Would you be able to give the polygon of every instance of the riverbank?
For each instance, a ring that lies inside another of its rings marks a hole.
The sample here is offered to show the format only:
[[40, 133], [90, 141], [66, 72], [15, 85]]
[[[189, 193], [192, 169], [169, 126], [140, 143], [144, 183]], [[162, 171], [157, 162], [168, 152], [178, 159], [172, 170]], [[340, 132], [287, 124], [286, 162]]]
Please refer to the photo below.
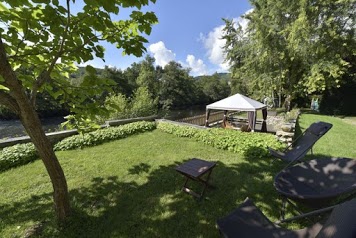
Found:
[[[24, 128], [19, 120], [14, 119], [12, 120], [0, 120], [0, 140], [19, 137], [27, 135]], [[165, 119], [174, 120], [181, 118], [189, 117], [197, 115], [205, 114], [205, 106], [200, 106], [198, 107], [194, 107], [186, 109], [169, 111], [168, 112], [160, 113], [160, 117]], [[49, 118], [45, 118], [41, 119], [42, 125], [46, 133], [50, 132], [61, 131], [60, 124], [66, 120], [62, 117], [51, 117]]]

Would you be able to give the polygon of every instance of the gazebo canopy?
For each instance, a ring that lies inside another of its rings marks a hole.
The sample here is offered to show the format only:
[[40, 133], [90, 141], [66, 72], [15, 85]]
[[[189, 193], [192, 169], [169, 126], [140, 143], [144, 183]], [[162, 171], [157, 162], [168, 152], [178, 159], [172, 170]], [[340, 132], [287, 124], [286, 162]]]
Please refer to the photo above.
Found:
[[236, 94], [221, 100], [213, 103], [206, 106], [206, 126], [208, 126], [208, 121], [210, 113], [210, 110], [221, 110], [225, 111], [223, 121], [224, 126], [226, 122], [226, 115], [227, 111], [248, 111], [248, 120], [249, 128], [254, 132], [256, 121], [256, 110], [262, 110], [263, 118], [263, 123], [261, 131], [267, 131], [266, 126], [267, 110], [267, 106], [264, 104], [255, 100], [240, 94]]
[[239, 111], [255, 111], [261, 109], [267, 108], [268, 107], [264, 104], [255, 100], [240, 94], [236, 94], [221, 100], [213, 103], [206, 106], [206, 109], [218, 110]]

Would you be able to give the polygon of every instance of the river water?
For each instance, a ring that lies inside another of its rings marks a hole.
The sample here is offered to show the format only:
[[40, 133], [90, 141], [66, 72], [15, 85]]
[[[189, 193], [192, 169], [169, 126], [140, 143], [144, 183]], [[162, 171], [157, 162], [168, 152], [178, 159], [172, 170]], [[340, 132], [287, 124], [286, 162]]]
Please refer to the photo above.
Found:
[[[25, 130], [19, 120], [0, 120], [0, 140], [10, 138], [25, 136], [26, 134]], [[205, 114], [205, 107], [195, 107], [189, 109], [181, 110], [177, 110], [171, 111], [162, 115], [162, 118], [164, 118], [172, 120], [189, 117], [197, 115]], [[60, 124], [66, 120], [62, 117], [54, 117], [50, 118], [41, 119], [43, 127], [46, 132], [51, 132], [60, 130]]]
[[[21, 136], [25, 136], [26, 134], [25, 130], [20, 121], [21, 120], [0, 120], [0, 139], [12, 138]], [[49, 118], [41, 119], [42, 125], [45, 131], [47, 132], [51, 132], [60, 130], [60, 124], [66, 120], [62, 117], [51, 117], [53, 118]]]

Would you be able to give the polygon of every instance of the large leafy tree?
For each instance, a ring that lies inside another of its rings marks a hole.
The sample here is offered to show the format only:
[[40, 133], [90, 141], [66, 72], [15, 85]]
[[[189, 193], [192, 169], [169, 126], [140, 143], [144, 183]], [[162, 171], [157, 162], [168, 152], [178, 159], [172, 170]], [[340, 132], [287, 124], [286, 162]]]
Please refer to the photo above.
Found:
[[304, 96], [311, 93], [318, 93], [342, 85], [345, 79], [344, 75], [350, 74], [356, 50], [355, 26], [356, 20], [356, 2], [352, 0], [343, 0], [339, 1], [329, 0], [301, 0], [297, 1], [265, 0], [251, 0], [251, 5], [255, 8], [244, 17], [250, 20], [246, 31], [227, 20], [225, 32], [227, 59], [231, 62], [233, 75], [246, 85], [250, 91], [256, 92], [262, 95], [269, 89], [282, 95]]
[[[152, 24], [156, 23], [157, 19], [154, 13], [140, 11], [141, 7], [156, 0], [102, 0], [98, 1], [86, 0], [82, 4], [83, 8], [75, 12], [71, 11], [72, 6], [77, 3], [73, 0], [8, 0], [0, 2], [0, 103], [17, 114], [36, 148], [46, 168], [52, 183], [54, 192], [53, 194], [56, 214], [60, 221], [64, 221], [70, 214], [70, 203], [65, 176], [51, 145], [42, 128], [36, 109], [36, 100], [38, 92], [46, 92], [53, 97], [67, 103], [78, 118], [84, 110], [96, 114], [99, 107], [95, 107], [95, 98], [89, 96], [101, 92], [102, 87], [110, 86], [110, 81], [98, 79], [93, 68], [88, 67], [89, 73], [79, 86], [71, 85], [68, 80], [70, 71], [74, 69], [74, 63], [81, 63], [91, 60], [95, 56], [104, 59], [104, 49], [101, 42], [109, 42], [124, 50], [124, 53], [140, 56], [145, 50], [143, 43], [148, 42], [141, 34], [150, 34]], [[114, 21], [112, 17], [118, 14], [120, 8], [131, 8], [132, 12], [129, 19]], [[26, 74], [26, 69], [30, 70], [32, 74]]]
[[228, 84], [227, 80], [223, 79], [216, 73], [210, 76], [202, 76], [198, 78], [197, 82], [196, 82], [198, 86], [202, 91], [206, 98], [207, 103], [216, 101], [226, 97], [230, 95], [230, 88]]
[[194, 83], [193, 78], [189, 76], [189, 70], [182, 67], [182, 65], [174, 61], [172, 61], [165, 65], [162, 76], [160, 79], [160, 88], [159, 97], [160, 103], [164, 109], [174, 108], [178, 108], [193, 104], [195, 95], [194, 94]]
[[158, 91], [159, 85], [158, 76], [155, 69], [154, 64], [155, 61], [153, 57], [147, 55], [144, 60], [144, 61], [140, 62], [140, 72], [136, 80], [137, 85], [140, 87], [146, 87], [151, 95], [156, 98], [158, 95]]
[[106, 66], [105, 67], [101, 76], [102, 77], [113, 80], [115, 84], [114, 88], [113, 86], [112, 88], [115, 93], [120, 93], [125, 95], [126, 96], [130, 96], [133, 92], [135, 87], [134, 86], [136, 85], [134, 85], [128, 81], [127, 77], [125, 77], [124, 72], [120, 69], [119, 69]]

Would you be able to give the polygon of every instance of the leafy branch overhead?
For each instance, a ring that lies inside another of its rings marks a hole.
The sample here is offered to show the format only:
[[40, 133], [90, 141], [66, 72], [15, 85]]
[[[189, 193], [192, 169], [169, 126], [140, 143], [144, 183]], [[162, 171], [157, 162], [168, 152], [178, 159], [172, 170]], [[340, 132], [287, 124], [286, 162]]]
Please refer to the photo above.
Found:
[[[139, 11], [132, 11], [129, 19], [114, 21], [113, 14], [118, 14], [121, 7], [135, 7], [139, 9], [143, 6], [148, 4], [148, 1], [85, 1], [86, 5], [73, 15], [72, 6], [76, 1], [67, 0], [65, 5], [61, 5], [59, 1], [34, 1], [18, 0], [0, 4], [1, 15], [1, 22], [3, 26], [0, 30], [2, 42], [6, 51], [7, 59], [23, 86], [29, 90], [31, 99], [34, 105], [37, 92], [45, 90], [54, 96], [69, 93], [67, 80], [70, 72], [73, 72], [76, 68], [74, 63], [80, 64], [97, 57], [104, 59], [104, 48], [101, 44], [105, 41], [115, 44], [126, 54], [141, 56], [145, 51], [144, 44], [148, 41], [140, 34], [149, 34], [153, 24], [157, 23], [157, 19], [154, 13], [150, 12], [143, 13]], [[1, 79], [2, 88], [6, 87], [5, 80]], [[31, 74], [19, 69], [31, 69]], [[68, 100], [70, 95], [65, 96]], [[78, 88], [75, 93], [78, 94]]]
[[[76, 69], [76, 64], [82, 64], [96, 57], [104, 59], [104, 41], [114, 44], [126, 54], [133, 54], [140, 57], [145, 50], [144, 43], [148, 41], [141, 35], [150, 34], [152, 25], [158, 22], [154, 13], [134, 11], [156, 0], [114, 0], [110, 1], [102, 0], [85, 0], [82, 9], [77, 8], [73, 11], [75, 0], [5, 0], [0, 3], [0, 104], [18, 115], [46, 168], [53, 186], [53, 195], [56, 214], [59, 221], [64, 222], [71, 214], [68, 189], [64, 173], [53, 150], [53, 146], [44, 133], [36, 108], [36, 102], [37, 94], [44, 92], [62, 103], [70, 106], [72, 117], [82, 126], [81, 122], [90, 122], [93, 116], [105, 112], [105, 108], [100, 107], [98, 103], [99, 97], [103, 91], [110, 91], [113, 81], [97, 77], [94, 67], [87, 66], [87, 74], [79, 85], [72, 84], [69, 78], [71, 72]], [[118, 14], [121, 8], [130, 8], [132, 12], [128, 19], [113, 20], [114, 16]]]

